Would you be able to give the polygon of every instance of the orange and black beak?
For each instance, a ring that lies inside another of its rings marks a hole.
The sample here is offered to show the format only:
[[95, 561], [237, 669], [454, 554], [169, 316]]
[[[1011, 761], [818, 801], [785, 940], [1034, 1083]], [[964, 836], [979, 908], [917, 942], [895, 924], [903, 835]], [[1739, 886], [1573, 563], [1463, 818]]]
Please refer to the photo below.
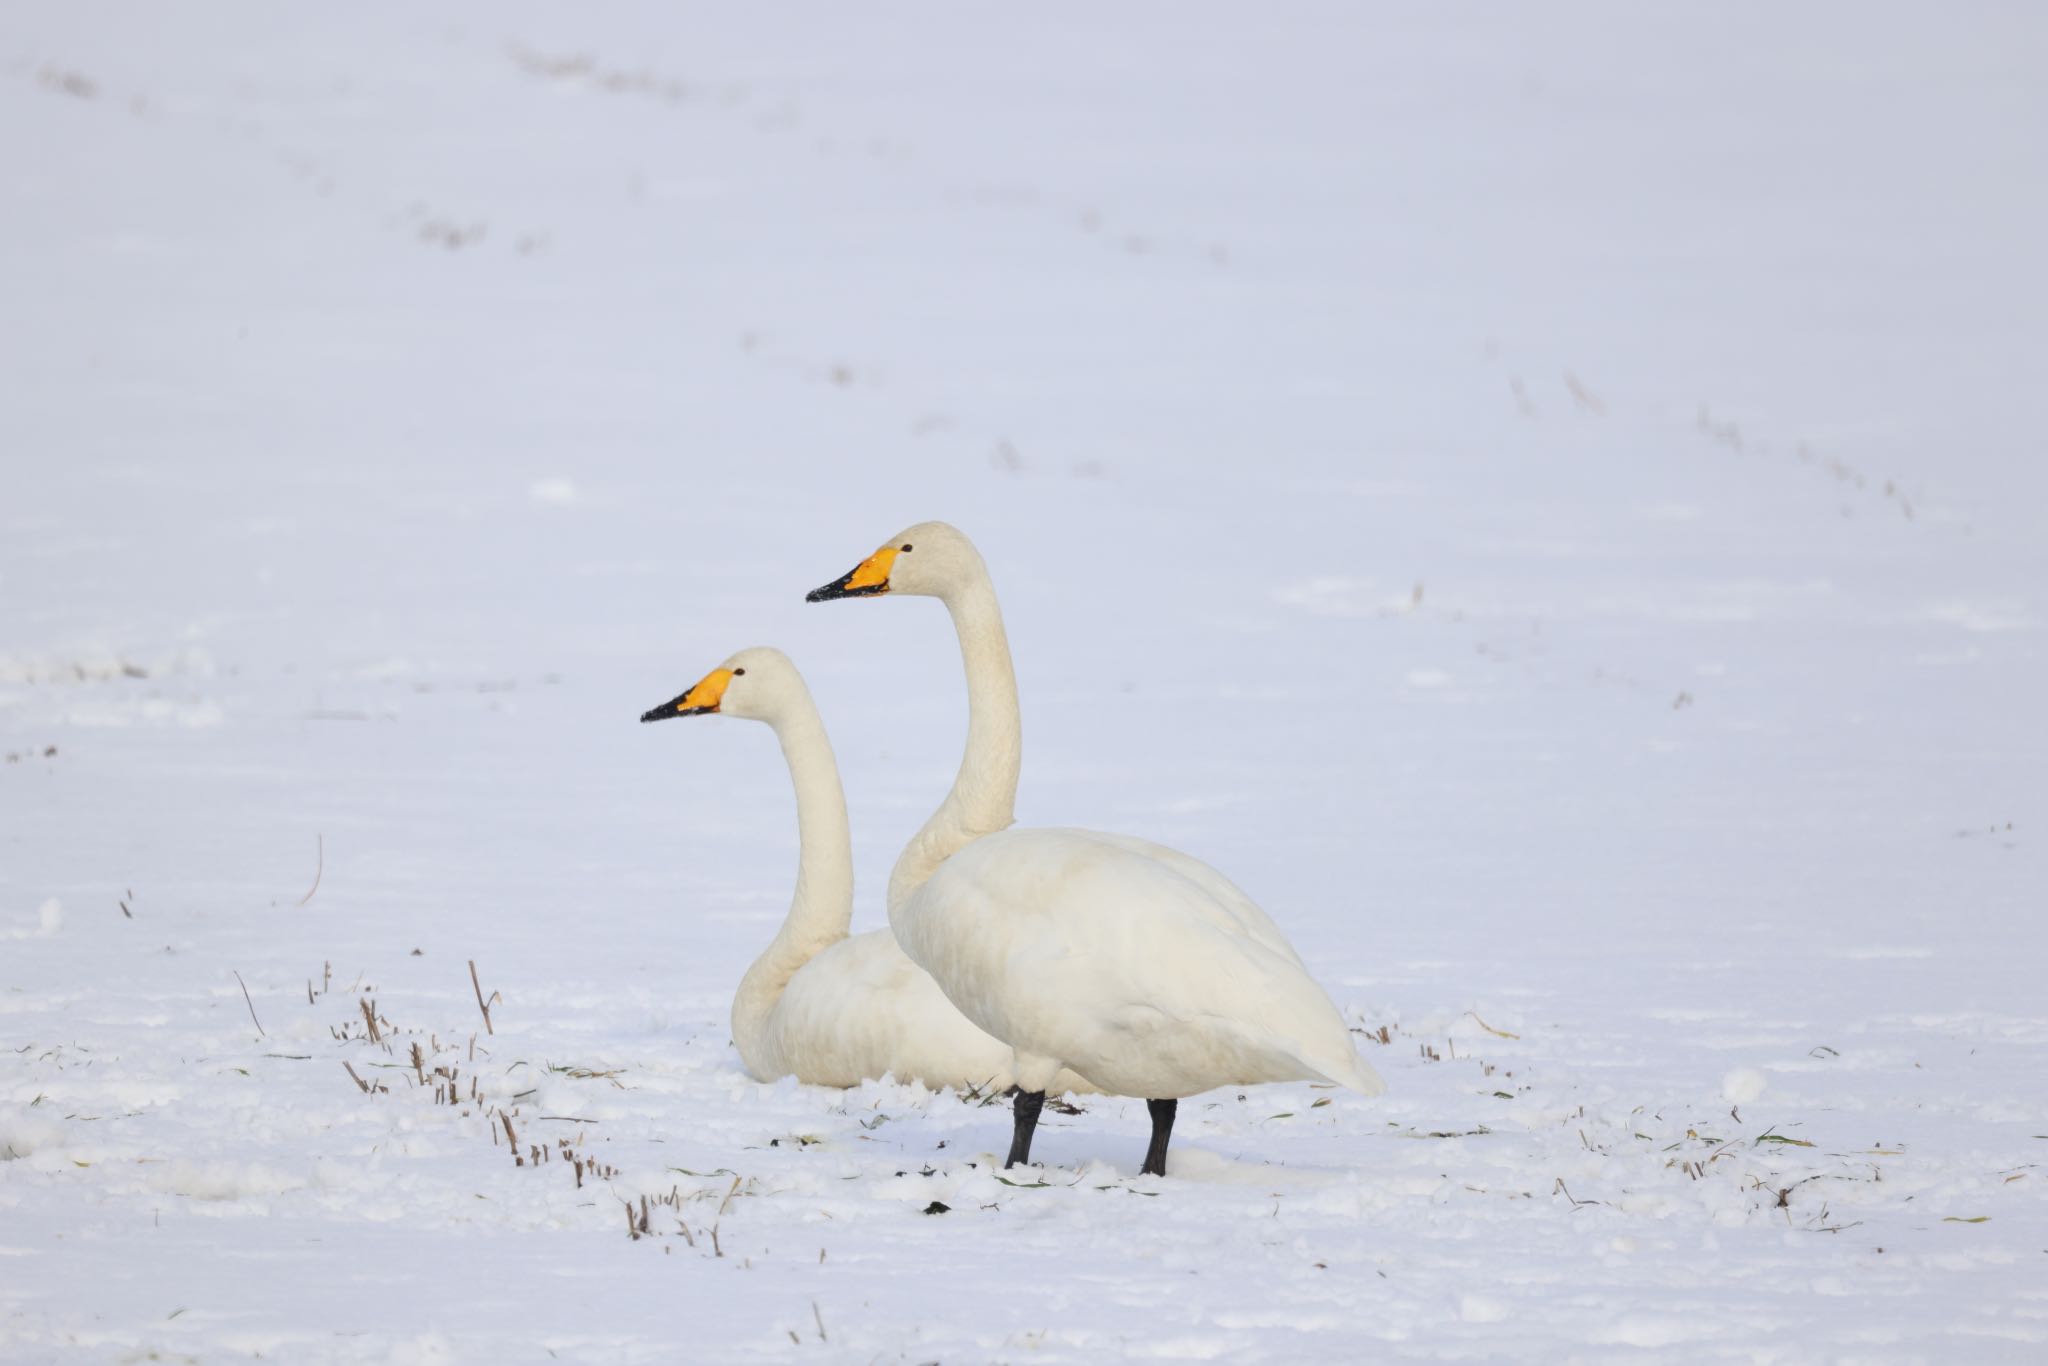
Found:
[[643, 723], [673, 718], [716, 713], [723, 695], [733, 675], [729, 669], [720, 668], [713, 671], [687, 691], [661, 706], [644, 713], [640, 718]]
[[877, 551], [844, 576], [807, 594], [806, 602], [819, 602], [847, 598], [881, 595], [889, 592], [889, 579], [894, 560], [900, 551], [892, 546]]

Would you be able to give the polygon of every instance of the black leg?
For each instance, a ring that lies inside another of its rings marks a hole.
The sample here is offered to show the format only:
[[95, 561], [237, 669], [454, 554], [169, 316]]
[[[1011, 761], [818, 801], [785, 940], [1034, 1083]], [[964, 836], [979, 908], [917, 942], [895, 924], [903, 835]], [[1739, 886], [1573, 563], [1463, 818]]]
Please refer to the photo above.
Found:
[[1166, 1176], [1166, 1155], [1177, 1108], [1177, 1099], [1147, 1101], [1153, 1128], [1151, 1139], [1141, 1174]]
[[1014, 1129], [1012, 1146], [1005, 1164], [1005, 1169], [1029, 1162], [1032, 1138], [1045, 1098], [1044, 1091], [1028, 1092], [1017, 1090], [1013, 1104]]

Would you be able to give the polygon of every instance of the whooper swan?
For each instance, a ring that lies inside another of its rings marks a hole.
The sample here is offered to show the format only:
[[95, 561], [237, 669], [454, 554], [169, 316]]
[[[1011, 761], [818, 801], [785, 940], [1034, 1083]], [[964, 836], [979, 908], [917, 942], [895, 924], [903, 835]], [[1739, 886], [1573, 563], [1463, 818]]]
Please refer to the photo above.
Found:
[[951, 792], [898, 858], [888, 889], [889, 920], [900, 945], [972, 1022], [1012, 1047], [1017, 1088], [1009, 1165], [1027, 1161], [1046, 1086], [1068, 1068], [1107, 1093], [1147, 1099], [1153, 1134], [1141, 1171], [1162, 1176], [1177, 1099], [1227, 1085], [1325, 1079], [1366, 1095], [1382, 1093], [1384, 1082], [1354, 1051], [1346, 1022], [1267, 915], [1222, 875], [1189, 855], [1131, 837], [1076, 829], [1010, 829], [1019, 770], [1021, 726], [1013, 665], [994, 589], [982, 558], [963, 533], [930, 521], [903, 531], [843, 577], [808, 594], [811, 601], [890, 594], [937, 597], [947, 606], [959, 635], [970, 696], [966, 753]]
[[[788, 915], [772, 942], [746, 972], [734, 1000], [731, 1021], [734, 1041], [748, 1073], [763, 1082], [791, 1075], [804, 1082], [843, 1088], [887, 1075], [937, 1088], [958, 1087], [992, 1093], [1012, 1086], [1011, 1049], [976, 1027], [948, 1002], [931, 978], [907, 958], [888, 930], [848, 937], [853, 889], [851, 846], [844, 795], [831, 746], [810, 693], [794, 665], [775, 648], [754, 648], [737, 653], [683, 694], [641, 716], [643, 722], [717, 713], [768, 722], [779, 738], [795, 788], [800, 846], [796, 889]], [[1070, 1073], [1053, 1080], [1055, 1090], [1093, 1090]]]

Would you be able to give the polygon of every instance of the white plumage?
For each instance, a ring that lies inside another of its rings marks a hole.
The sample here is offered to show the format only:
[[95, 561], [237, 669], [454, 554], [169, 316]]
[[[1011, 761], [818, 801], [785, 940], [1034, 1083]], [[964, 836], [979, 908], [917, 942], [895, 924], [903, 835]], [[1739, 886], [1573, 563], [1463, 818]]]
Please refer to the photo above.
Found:
[[1013, 829], [977, 839], [948, 860], [891, 917], [898, 941], [972, 1021], [1017, 1049], [1017, 1084], [1036, 1091], [1065, 1065], [1111, 1094], [1174, 1100], [1225, 1085], [1322, 1079], [1376, 1095], [1383, 1085], [1356, 1056], [1342, 1017], [1267, 920], [1238, 890], [1206, 866], [1141, 841], [1083, 829]]
[[[931, 595], [946, 603], [960, 638], [970, 697], [968, 743], [957, 780], [941, 807], [905, 848], [890, 881], [889, 913], [898, 942], [969, 1020], [1012, 1047], [1019, 1090], [1032, 1093], [1070, 1069], [1106, 1092], [1153, 1100], [1154, 1139], [1145, 1170], [1162, 1172], [1173, 1100], [1224, 1085], [1323, 1079], [1371, 1096], [1385, 1089], [1380, 1077], [1356, 1055], [1346, 1023], [1268, 916], [1220, 873], [1184, 853], [1125, 836], [1070, 829], [1010, 829], [1021, 760], [1021, 725], [1012, 663], [993, 587], [980, 556], [964, 535], [942, 523], [923, 523], [902, 533], [841, 579], [814, 592], [811, 600], [889, 594]], [[1037, 1110], [1021, 1096], [1012, 1161], [1026, 1157]]]
[[[848, 937], [854, 885], [844, 792], [824, 725], [799, 672], [780, 650], [757, 648], [740, 652], [675, 699], [643, 715], [643, 721], [716, 713], [765, 721], [775, 730], [784, 751], [796, 793], [799, 826], [799, 873], [790, 911], [777, 935], [744, 976], [731, 1010], [734, 1040], [748, 1073], [763, 1082], [794, 1074], [800, 1081], [843, 1088], [886, 1075], [931, 1086], [1003, 1091], [1013, 1084], [1012, 1050], [962, 1017], [929, 976], [906, 956], [889, 930]], [[1070, 1073], [1053, 1081], [1054, 1090], [1093, 1090]]]

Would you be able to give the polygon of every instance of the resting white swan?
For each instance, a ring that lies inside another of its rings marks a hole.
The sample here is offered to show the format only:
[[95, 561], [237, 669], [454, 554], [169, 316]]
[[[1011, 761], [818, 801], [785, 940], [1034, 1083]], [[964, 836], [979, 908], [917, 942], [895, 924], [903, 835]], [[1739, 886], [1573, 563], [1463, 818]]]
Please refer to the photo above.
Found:
[[1374, 1096], [1385, 1084], [1355, 1053], [1345, 1021], [1269, 918], [1224, 876], [1186, 854], [1130, 837], [1075, 829], [1010, 829], [1020, 764], [1021, 724], [1012, 662], [993, 586], [979, 553], [957, 529], [935, 522], [908, 528], [842, 578], [810, 593], [809, 601], [891, 594], [936, 596], [947, 605], [960, 639], [970, 693], [966, 755], [951, 793], [900, 856], [889, 886], [889, 915], [898, 942], [972, 1022], [1012, 1046], [1017, 1087], [1010, 1165], [1026, 1161], [1046, 1085], [1068, 1068], [1106, 1092], [1148, 1099], [1154, 1131], [1142, 1171], [1162, 1175], [1177, 1099], [1223, 1085], [1322, 1079]]
[[[805, 1083], [844, 1087], [887, 1075], [931, 1086], [1002, 1090], [1012, 1086], [1011, 1049], [974, 1026], [952, 1006], [930, 977], [908, 959], [887, 930], [848, 937], [853, 889], [851, 849], [845, 801], [831, 746], [809, 691], [792, 663], [778, 650], [757, 647], [737, 653], [682, 695], [642, 715], [642, 722], [716, 713], [765, 721], [777, 732], [796, 791], [800, 847], [797, 886], [788, 916], [777, 935], [743, 977], [732, 1008], [733, 1038], [749, 1074], [764, 1082], [792, 1074]], [[1053, 1081], [1058, 1090], [1093, 1090], [1069, 1073]]]

